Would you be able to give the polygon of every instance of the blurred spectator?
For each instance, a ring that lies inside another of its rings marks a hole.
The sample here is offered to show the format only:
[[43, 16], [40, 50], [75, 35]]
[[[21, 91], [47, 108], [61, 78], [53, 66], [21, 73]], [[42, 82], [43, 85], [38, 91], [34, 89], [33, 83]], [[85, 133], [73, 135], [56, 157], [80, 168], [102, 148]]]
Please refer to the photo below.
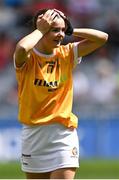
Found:
[[67, 0], [67, 9], [70, 17], [71, 16], [73, 18], [74, 24], [75, 26], [75, 24], [79, 26], [79, 25], [82, 26], [89, 26], [91, 21], [95, 18], [96, 18], [97, 15], [99, 15], [100, 9], [101, 8], [100, 3], [98, 0]]
[[62, 0], [39, 0], [41, 1], [37, 0], [32, 0], [30, 4], [28, 4], [30, 5], [25, 7], [25, 8], [28, 13], [30, 12], [33, 16], [33, 13], [36, 13], [39, 9], [50, 8], [55, 8], [60, 10], [64, 12], [66, 12], [65, 3], [66, 0], [60, 1]]
[[0, 71], [2, 71], [11, 61], [13, 55], [13, 51], [14, 43], [12, 39], [8, 36], [6, 32], [0, 32]]
[[108, 17], [106, 21], [105, 27], [105, 31], [109, 33], [110, 39], [109, 37], [109, 42], [112, 46], [112, 47], [116, 48], [115, 47], [119, 46], [119, 38], [117, 38], [119, 35], [119, 19], [115, 12], [111, 12], [113, 11], [109, 12], [108, 13]]
[[119, 69], [118, 67], [117, 77], [116, 75], [117, 84], [116, 97], [117, 103], [118, 105], [119, 99]]
[[13, 26], [15, 26], [17, 19], [16, 15], [12, 9], [3, 5], [1, 6], [0, 7], [0, 29], [6, 31], [8, 30], [9, 27], [9, 31]]
[[[2, 86], [0, 86], [0, 105], [1, 103], [3, 104], [7, 102], [7, 97], [14, 88], [15, 84], [16, 84], [15, 79], [13, 72], [13, 67], [9, 66], [5, 68], [3, 72], [1, 72], [0, 80], [0, 84], [1, 82]], [[14, 101], [14, 99], [11, 100]]]
[[25, 4], [26, 0], [4, 0], [4, 4], [7, 8], [7, 6], [10, 7], [15, 8], [21, 6]]
[[118, 39], [119, 35], [119, 19], [116, 13], [112, 10], [113, 11], [108, 11], [107, 17], [108, 16], [105, 23], [104, 31], [108, 33], [109, 34], [109, 38], [108, 43], [109, 52], [113, 59], [114, 58], [116, 61], [116, 56], [118, 55], [119, 41], [119, 37]]
[[86, 102], [89, 98], [88, 99], [89, 85], [89, 80], [86, 75], [81, 69], [80, 71], [80, 65], [77, 65], [77, 66], [73, 74], [73, 79], [74, 85], [73, 83], [74, 89], [74, 106], [78, 106], [78, 105]]
[[96, 75], [95, 82], [93, 84], [91, 91], [91, 96], [93, 103], [101, 105], [110, 104], [114, 104], [116, 93], [117, 85], [115, 69], [113, 63], [108, 59], [102, 57], [101, 56], [99, 60], [98, 58], [98, 62], [95, 65]]

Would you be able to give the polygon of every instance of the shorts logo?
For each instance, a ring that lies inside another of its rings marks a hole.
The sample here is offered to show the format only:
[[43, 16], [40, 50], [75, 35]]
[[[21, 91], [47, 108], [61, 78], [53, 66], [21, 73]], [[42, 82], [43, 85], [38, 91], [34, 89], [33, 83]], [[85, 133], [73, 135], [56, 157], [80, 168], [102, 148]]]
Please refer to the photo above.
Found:
[[22, 157], [31, 157], [31, 155], [29, 154], [22, 154]]
[[30, 157], [31, 159], [31, 155], [29, 154], [22, 154], [21, 161], [23, 165], [28, 165], [28, 161]]
[[72, 152], [72, 157], [77, 157], [78, 153], [77, 148], [75, 147], [73, 147]]

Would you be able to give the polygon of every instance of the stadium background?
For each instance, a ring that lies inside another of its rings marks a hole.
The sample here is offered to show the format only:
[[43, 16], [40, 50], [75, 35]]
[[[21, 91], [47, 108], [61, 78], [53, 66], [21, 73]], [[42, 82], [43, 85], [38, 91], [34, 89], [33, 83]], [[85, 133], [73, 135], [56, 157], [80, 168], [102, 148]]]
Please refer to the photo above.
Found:
[[[40, 8], [53, 7], [61, 10], [67, 13], [74, 27], [86, 27], [98, 29], [107, 32], [109, 35], [109, 41], [104, 47], [89, 55], [83, 58], [81, 64], [77, 66], [74, 75], [74, 100], [73, 109], [74, 113], [78, 115], [79, 119], [79, 125], [78, 130], [80, 141], [80, 162], [81, 166], [79, 172], [77, 172], [77, 178], [119, 178], [119, 17], [119, 0], [40, 0], [1, 0], [0, 3], [0, 178], [20, 178], [24, 177], [20, 170], [20, 167], [18, 162], [20, 155], [20, 144], [21, 126], [18, 122], [17, 117], [17, 86], [13, 64], [13, 54], [16, 42], [22, 37], [30, 32], [31, 32], [31, 27], [28, 22], [36, 11]], [[77, 39], [73, 37], [66, 37], [64, 43], [71, 41], [77, 41]]]

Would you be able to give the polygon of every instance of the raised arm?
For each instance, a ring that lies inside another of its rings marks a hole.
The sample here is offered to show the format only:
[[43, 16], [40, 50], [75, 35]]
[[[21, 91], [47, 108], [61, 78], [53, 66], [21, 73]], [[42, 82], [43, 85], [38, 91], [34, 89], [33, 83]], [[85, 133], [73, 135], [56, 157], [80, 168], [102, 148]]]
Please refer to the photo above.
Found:
[[98, 48], [105, 44], [108, 39], [108, 34], [104, 32], [98, 30], [86, 28], [74, 28], [73, 32], [73, 36], [77, 36], [82, 38], [84, 39], [80, 41], [78, 45], [78, 55], [79, 57], [88, 55], [88, 54], [92, 52]]
[[15, 62], [17, 67], [21, 67], [24, 63], [26, 61], [27, 61], [29, 55], [29, 51], [33, 48], [42, 37], [43, 36], [41, 32], [37, 29], [30, 34], [24, 37], [24, 38], [20, 40], [16, 46], [15, 55]]
[[14, 52], [15, 58], [15, 62], [17, 67], [21, 67], [24, 63], [24, 62], [28, 60], [30, 50], [39, 42], [44, 35], [44, 34], [48, 32], [52, 24], [54, 19], [55, 19], [56, 14], [57, 13], [52, 10], [48, 10], [43, 16], [43, 14], [39, 15], [37, 19], [36, 24], [37, 29], [35, 30], [34, 31], [23, 38], [17, 43], [15, 53]]

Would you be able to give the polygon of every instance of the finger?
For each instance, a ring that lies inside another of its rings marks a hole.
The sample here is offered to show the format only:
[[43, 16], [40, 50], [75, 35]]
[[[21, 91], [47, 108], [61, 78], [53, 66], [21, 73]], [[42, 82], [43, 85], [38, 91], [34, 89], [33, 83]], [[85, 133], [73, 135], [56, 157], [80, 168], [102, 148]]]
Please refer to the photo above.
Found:
[[42, 14], [38, 16], [38, 19], [41, 19], [43, 16], [43, 14]]
[[43, 17], [47, 19], [48, 18], [53, 14], [54, 10], [50, 10], [46, 11], [46, 12]]
[[56, 12], [55, 12], [51, 15], [50, 19], [53, 20], [57, 17], [58, 18], [60, 18], [60, 15]]
[[60, 18], [60, 15], [56, 12], [53, 10], [48, 11], [50, 12], [47, 12], [47, 14], [44, 14], [46, 15], [42, 17], [51, 25], [54, 21], [56, 18]]
[[66, 18], [66, 17], [63, 12], [60, 11], [56, 9], [53, 10], [58, 13], [58, 15], [59, 13], [61, 17]]

